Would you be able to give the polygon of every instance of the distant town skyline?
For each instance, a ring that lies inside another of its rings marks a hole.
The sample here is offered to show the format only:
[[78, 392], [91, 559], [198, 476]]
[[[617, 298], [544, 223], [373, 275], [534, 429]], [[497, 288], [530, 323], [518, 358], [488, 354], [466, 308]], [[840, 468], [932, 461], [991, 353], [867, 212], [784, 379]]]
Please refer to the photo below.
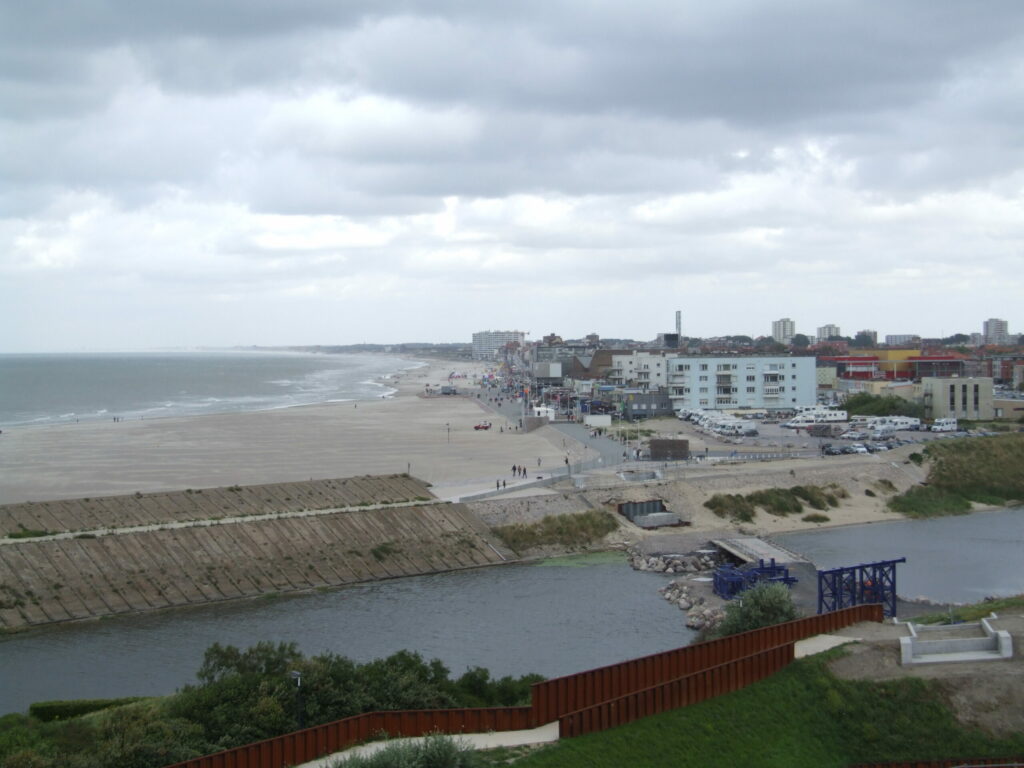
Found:
[[807, 336], [823, 325], [932, 337], [981, 332], [986, 318], [1004, 317], [1013, 333], [1024, 328], [1024, 156], [1017, 105], [1024, 85], [1024, 4], [910, 3], [682, 3], [647, 0], [626, 7], [560, 0], [539, 4], [361, 3], [138, 3], [119, 0], [65, 5], [41, 0], [0, 6], [0, 326], [0, 352], [29, 352], [466, 340], [481, 327], [642, 338], [675, 331], [676, 310], [686, 336], [769, 335], [770, 323], [786, 316]]

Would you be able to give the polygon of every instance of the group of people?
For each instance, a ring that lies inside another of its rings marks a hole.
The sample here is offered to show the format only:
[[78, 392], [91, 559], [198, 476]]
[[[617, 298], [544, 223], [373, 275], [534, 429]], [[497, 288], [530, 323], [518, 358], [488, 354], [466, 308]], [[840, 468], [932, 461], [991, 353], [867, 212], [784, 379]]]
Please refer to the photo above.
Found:
[[513, 477], [526, 478], [527, 476], [527, 470], [525, 466], [513, 465], [512, 470]]

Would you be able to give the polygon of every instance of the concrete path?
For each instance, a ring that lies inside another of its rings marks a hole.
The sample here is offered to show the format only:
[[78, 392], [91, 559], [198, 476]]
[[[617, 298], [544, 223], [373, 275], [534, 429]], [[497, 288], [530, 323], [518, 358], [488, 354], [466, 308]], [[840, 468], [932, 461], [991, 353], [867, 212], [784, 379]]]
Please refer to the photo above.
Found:
[[[455, 736], [459, 741], [476, 749], [490, 749], [498, 747], [507, 747], [554, 742], [558, 740], [558, 722], [553, 722], [535, 729], [516, 731], [479, 733], [480, 734], [462, 734]], [[329, 768], [342, 759], [355, 755], [366, 756], [374, 754], [392, 743], [411, 743], [423, 741], [424, 736], [384, 741], [371, 742], [309, 762], [296, 766], [296, 768]]]

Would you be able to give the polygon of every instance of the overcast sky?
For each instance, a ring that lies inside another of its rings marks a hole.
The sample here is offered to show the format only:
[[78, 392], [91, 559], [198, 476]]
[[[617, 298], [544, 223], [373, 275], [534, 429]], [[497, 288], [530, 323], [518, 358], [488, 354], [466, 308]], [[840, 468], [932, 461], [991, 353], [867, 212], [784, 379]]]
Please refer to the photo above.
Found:
[[789, 316], [803, 334], [832, 322], [849, 336], [862, 329], [933, 336], [977, 332], [987, 317], [1007, 318], [1012, 332], [1024, 332], [1024, 2], [923, 0], [711, 2], [279, 0], [4, 0], [0, 10], [0, 352], [412, 341], [469, 341], [472, 331], [490, 329], [648, 339], [672, 329], [678, 308], [686, 335], [769, 334], [772, 320]]

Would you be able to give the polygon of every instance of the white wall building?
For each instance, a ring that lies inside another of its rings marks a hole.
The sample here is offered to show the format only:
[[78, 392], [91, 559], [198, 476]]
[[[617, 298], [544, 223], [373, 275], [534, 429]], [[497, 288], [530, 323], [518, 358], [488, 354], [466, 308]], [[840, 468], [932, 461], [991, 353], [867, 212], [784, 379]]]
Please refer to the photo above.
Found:
[[795, 323], [789, 318], [783, 318], [772, 322], [772, 338], [778, 343], [788, 345], [792, 343], [793, 336], [795, 335]]
[[493, 360], [502, 349], [509, 343], [516, 342], [521, 345], [525, 342], [525, 332], [515, 331], [481, 331], [472, 334], [472, 358], [480, 360]]
[[635, 350], [631, 353], [612, 355], [612, 366], [608, 376], [609, 382], [622, 386], [633, 387], [646, 391], [654, 391], [668, 386], [668, 368], [672, 353]]
[[833, 324], [828, 324], [817, 328], [817, 338], [819, 342], [827, 341], [831, 337], [837, 337], [842, 335], [838, 326]]
[[789, 409], [816, 404], [816, 360], [812, 357], [790, 357], [776, 356], [754, 357], [725, 356], [721, 357], [678, 357], [668, 359], [668, 390], [675, 409], [733, 409], [742, 408], [765, 409]]
[[982, 334], [985, 345], [1006, 345], [1010, 344], [1008, 322], [1002, 319], [991, 318], [983, 322], [983, 330]]

